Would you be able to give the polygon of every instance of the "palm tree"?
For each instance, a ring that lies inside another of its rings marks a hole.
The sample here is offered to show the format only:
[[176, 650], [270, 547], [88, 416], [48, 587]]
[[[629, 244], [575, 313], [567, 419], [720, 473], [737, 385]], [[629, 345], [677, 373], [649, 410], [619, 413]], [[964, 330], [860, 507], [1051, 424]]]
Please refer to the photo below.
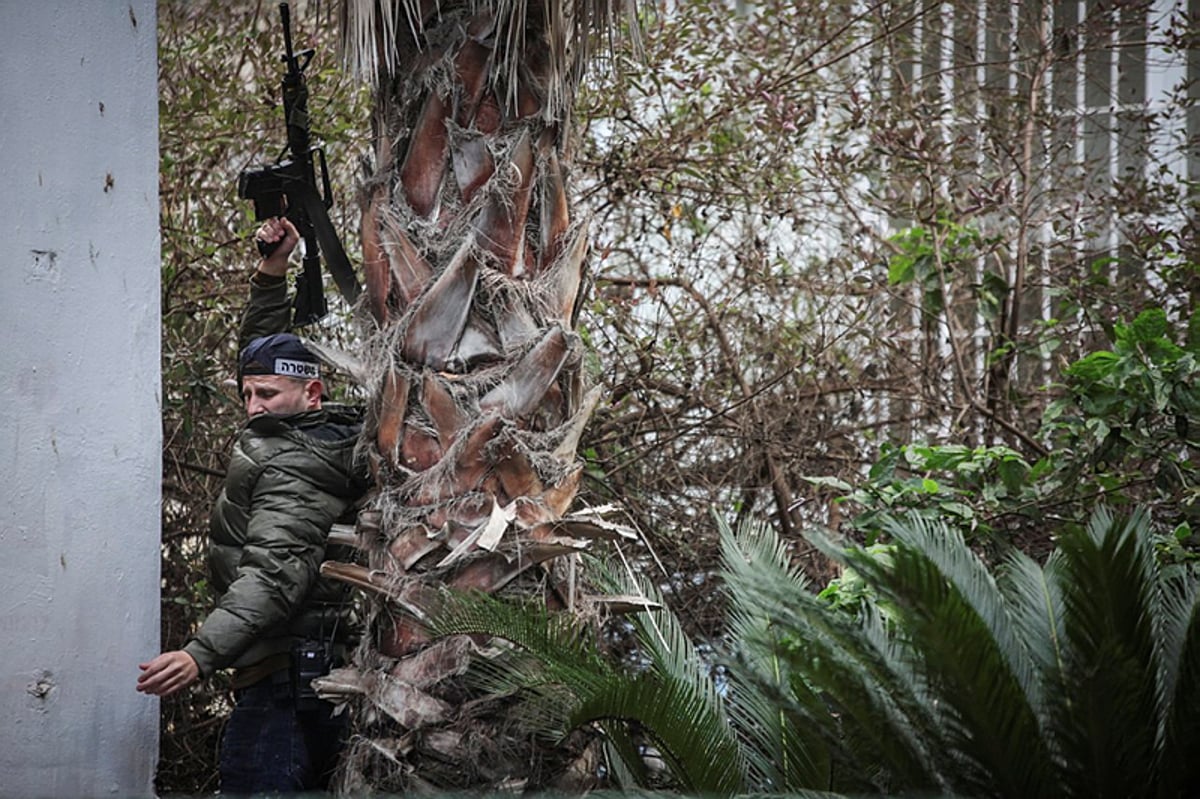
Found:
[[363, 185], [362, 242], [367, 299], [369, 407], [363, 442], [377, 490], [352, 534], [339, 537], [366, 552], [366, 566], [330, 561], [321, 570], [369, 593], [368, 634], [352, 666], [324, 681], [323, 693], [352, 703], [356, 732], [343, 787], [405, 790], [427, 786], [446, 789], [552, 782], [556, 770], [525, 742], [504, 734], [502, 709], [472, 703], [459, 680], [473, 644], [459, 639], [430, 643], [422, 625], [444, 587], [537, 596], [551, 608], [578, 608], [583, 602], [569, 562], [592, 536], [623, 532], [591, 514], [568, 514], [583, 472], [575, 448], [599, 393], [586, 392], [581, 372], [583, 347], [575, 328], [588, 248], [587, 225], [571, 215], [568, 187], [572, 105], [592, 34], [616, 28], [617, 1], [345, 0], [342, 27], [347, 59], [374, 85], [374, 166]]
[[583, 640], [560, 626], [552, 637], [531, 633], [517, 611], [463, 598], [435, 627], [441, 632], [488, 632], [512, 639], [540, 668], [521, 668], [504, 684], [556, 698], [561, 713], [548, 729], [558, 736], [572, 724], [603, 722], [627, 785], [652, 786], [629, 739], [634, 730], [657, 748], [673, 786], [717, 794], [831, 789], [856, 793], [911, 790], [977, 796], [1183, 796], [1200, 786], [1200, 765], [1185, 753], [1200, 726], [1200, 583], [1190, 571], [1158, 562], [1148, 519], [1141, 511], [1123, 520], [1099, 509], [1086, 527], [1063, 530], [1056, 550], [1042, 566], [1016, 550], [991, 569], [951, 529], [920, 519], [893, 520], [887, 527], [893, 543], [886, 557], [816, 538], [827, 554], [858, 573], [873, 592], [857, 614], [834, 608], [807, 589], [773, 531], [759, 525], [722, 531], [734, 646], [727, 692], [719, 696], [666, 610], [643, 615], [637, 625], [647, 665], [635, 673], [590, 665], [595, 653], [554, 642]]

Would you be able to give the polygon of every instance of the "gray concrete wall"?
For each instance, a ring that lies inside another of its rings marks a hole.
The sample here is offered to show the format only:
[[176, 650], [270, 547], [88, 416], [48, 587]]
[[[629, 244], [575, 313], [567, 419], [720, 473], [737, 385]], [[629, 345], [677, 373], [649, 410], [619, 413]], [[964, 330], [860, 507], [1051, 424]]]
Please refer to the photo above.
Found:
[[0, 0], [0, 286], [0, 587], [0, 797], [152, 796], [157, 751], [158, 703], [135, 692], [138, 662], [158, 653], [160, 496], [159, 271], [155, 4], [150, 0]]

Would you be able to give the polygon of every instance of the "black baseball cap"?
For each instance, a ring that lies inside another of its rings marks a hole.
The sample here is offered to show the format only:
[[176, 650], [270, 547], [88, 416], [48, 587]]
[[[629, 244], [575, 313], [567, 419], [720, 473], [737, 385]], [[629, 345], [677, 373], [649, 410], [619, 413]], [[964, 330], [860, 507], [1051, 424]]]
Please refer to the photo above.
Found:
[[278, 375], [303, 379], [320, 379], [320, 363], [318, 358], [306, 348], [297, 336], [289, 333], [280, 333], [254, 339], [242, 350], [239, 357], [238, 372], [239, 381], [243, 375]]

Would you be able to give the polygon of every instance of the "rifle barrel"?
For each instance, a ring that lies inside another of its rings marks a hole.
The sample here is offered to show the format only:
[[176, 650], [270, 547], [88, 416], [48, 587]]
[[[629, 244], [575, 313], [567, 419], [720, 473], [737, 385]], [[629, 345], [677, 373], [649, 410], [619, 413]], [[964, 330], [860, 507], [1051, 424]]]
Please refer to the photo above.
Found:
[[293, 52], [293, 47], [290, 26], [290, 12], [288, 3], [282, 2], [280, 5], [280, 12], [284, 35], [286, 59], [289, 71], [294, 69], [295, 59]]

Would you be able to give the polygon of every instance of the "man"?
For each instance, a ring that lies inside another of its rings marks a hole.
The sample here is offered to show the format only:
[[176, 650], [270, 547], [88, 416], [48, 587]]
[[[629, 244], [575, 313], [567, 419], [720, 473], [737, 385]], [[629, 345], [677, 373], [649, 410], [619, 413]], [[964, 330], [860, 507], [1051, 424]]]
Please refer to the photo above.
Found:
[[236, 442], [225, 481], [211, 517], [209, 563], [219, 603], [182, 650], [166, 652], [139, 666], [138, 691], [167, 697], [217, 670], [232, 666], [236, 705], [223, 736], [220, 765], [223, 793], [286, 792], [326, 787], [343, 738], [344, 718], [330, 718], [331, 705], [312, 697], [308, 680], [341, 654], [352, 631], [345, 588], [318, 576], [330, 527], [353, 507], [365, 488], [365, 480], [353, 457], [361, 422], [359, 411], [324, 401], [319, 362], [287, 328], [289, 309], [286, 284], [288, 258], [300, 239], [294, 226], [284, 218], [266, 222], [256, 236], [278, 247], [261, 262], [251, 281], [251, 296], [240, 327], [239, 384], [248, 419]]

